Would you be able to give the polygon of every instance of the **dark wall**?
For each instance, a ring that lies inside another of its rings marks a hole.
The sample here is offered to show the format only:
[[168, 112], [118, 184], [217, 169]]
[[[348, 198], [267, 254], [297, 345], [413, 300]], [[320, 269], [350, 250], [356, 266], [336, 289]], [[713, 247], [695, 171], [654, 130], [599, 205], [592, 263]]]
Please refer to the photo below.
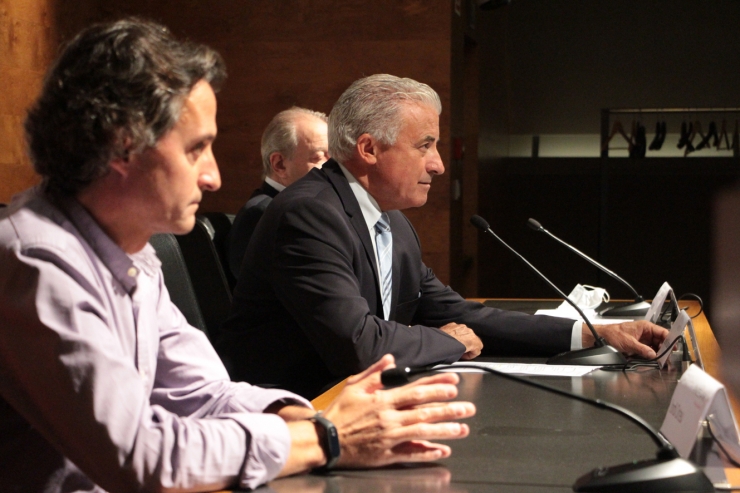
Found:
[[[740, 107], [740, 38], [736, 32], [740, 17], [740, 1], [720, 0], [698, 3], [692, 0], [627, 0], [619, 2], [596, 2], [589, 0], [514, 0], [510, 6], [478, 15], [477, 35], [480, 59], [480, 211], [504, 237], [568, 292], [577, 282], [604, 285], [615, 297], [626, 297], [629, 293], [551, 241], [525, 227], [528, 216], [540, 220], [545, 227], [595, 257], [630, 281], [641, 293], [651, 297], [663, 281], [668, 280], [679, 292], [692, 291], [709, 298], [711, 223], [710, 207], [715, 191], [735, 179], [737, 162], [727, 158], [623, 159], [507, 159], [510, 135], [599, 134], [601, 108]], [[550, 292], [503, 249], [486, 239], [479, 239], [479, 296], [551, 296]], [[703, 117], [705, 130], [709, 120], [726, 116]], [[731, 129], [738, 114], [729, 114]], [[652, 134], [653, 117], [645, 122]], [[678, 133], [675, 123], [668, 132]], [[624, 118], [628, 133], [630, 117]]]
[[738, 106], [740, 102], [740, 40], [737, 27], [740, 23], [740, 2], [733, 0], [713, 0], [705, 2], [690, 0], [624, 0], [616, 2], [585, 0], [514, 0], [510, 6], [478, 15], [478, 37], [481, 47], [481, 143], [484, 153], [493, 152], [492, 141], [496, 135], [521, 134], [576, 134], [599, 133], [599, 109], [613, 107], [698, 107]]
[[[643, 160], [617, 159], [511, 159], [488, 162], [481, 168], [481, 215], [488, 218], [494, 230], [567, 293], [578, 283], [603, 286], [616, 298], [629, 298], [629, 291], [541, 233], [534, 232], [526, 226], [527, 218], [535, 218], [548, 230], [599, 261], [623, 277], [646, 297], [651, 298], [664, 281], [668, 281], [678, 294], [694, 292], [708, 300], [710, 293], [711, 233], [711, 210], [714, 194], [736, 180], [740, 167], [735, 159], [665, 159]], [[554, 297], [552, 291], [511, 254], [488, 237], [480, 236], [479, 241], [479, 294], [488, 297]]]

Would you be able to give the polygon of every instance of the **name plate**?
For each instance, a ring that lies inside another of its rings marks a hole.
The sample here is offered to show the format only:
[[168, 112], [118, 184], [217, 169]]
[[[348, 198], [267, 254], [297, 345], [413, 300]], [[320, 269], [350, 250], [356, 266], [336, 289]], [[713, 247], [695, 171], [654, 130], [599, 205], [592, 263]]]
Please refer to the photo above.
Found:
[[660, 430], [663, 435], [672, 443], [683, 458], [688, 458], [697, 441], [698, 436], [703, 423], [711, 414], [713, 429], [719, 431], [722, 441], [737, 446], [739, 441], [737, 429], [727, 393], [722, 384], [695, 365], [691, 365], [687, 371], [683, 374], [673, 394], [669, 408]]
[[664, 282], [656, 294], [646, 315], [644, 318], [652, 323], [657, 323], [660, 317], [662, 308], [664, 303], [672, 289], [668, 282]]

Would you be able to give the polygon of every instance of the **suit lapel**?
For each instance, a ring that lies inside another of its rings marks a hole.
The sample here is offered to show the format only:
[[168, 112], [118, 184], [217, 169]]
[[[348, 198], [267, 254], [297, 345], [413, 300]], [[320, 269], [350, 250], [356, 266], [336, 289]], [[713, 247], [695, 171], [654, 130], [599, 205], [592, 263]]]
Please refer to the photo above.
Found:
[[369, 231], [358, 202], [346, 178], [336, 162], [332, 159], [323, 164], [322, 169], [335, 189], [343, 205], [344, 209], [364, 248], [368, 260], [372, 266], [377, 291], [379, 291], [378, 267]]

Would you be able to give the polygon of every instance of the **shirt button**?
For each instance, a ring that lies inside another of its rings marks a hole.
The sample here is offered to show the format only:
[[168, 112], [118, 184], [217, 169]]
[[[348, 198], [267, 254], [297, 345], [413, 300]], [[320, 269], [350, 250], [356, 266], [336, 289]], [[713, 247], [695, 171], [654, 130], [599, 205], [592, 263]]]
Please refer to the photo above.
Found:
[[130, 267], [127, 272], [127, 274], [131, 277], [136, 277], [137, 273], [138, 275], [138, 270], [134, 267]]

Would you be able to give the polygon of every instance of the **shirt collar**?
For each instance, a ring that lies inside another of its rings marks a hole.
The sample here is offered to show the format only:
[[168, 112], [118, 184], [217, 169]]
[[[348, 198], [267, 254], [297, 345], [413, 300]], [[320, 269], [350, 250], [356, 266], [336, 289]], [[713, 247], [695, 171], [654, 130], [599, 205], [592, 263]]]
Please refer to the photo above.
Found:
[[279, 192], [283, 191], [286, 187], [269, 177], [265, 177], [264, 181], [274, 188]]
[[382, 212], [377, 202], [372, 196], [342, 164], [337, 162], [341, 170], [347, 179], [352, 190], [358, 202], [369, 231], [373, 231], [375, 225], [380, 217]]
[[[113, 276], [124, 288], [129, 295], [133, 293], [137, 285], [136, 279], [139, 269], [134, 265], [134, 261], [104, 232], [97, 222], [79, 202], [72, 197], [61, 201], [60, 205], [85, 241], [89, 244], [98, 257], [106, 266]], [[144, 249], [133, 256], [137, 260], [141, 259], [148, 268], [152, 262], [151, 257], [153, 253], [152, 247], [148, 243]]]

